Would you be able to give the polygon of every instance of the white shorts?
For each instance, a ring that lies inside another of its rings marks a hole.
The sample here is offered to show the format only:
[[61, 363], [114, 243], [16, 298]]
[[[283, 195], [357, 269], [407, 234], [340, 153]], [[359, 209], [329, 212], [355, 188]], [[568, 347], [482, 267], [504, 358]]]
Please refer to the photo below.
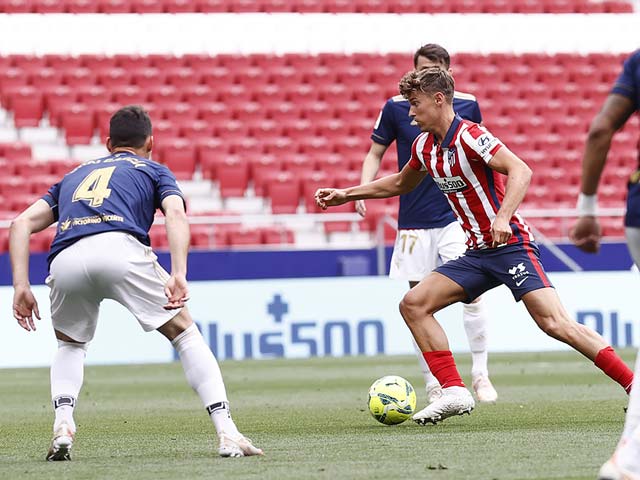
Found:
[[142, 244], [131, 235], [123, 232], [106, 232], [83, 238], [62, 251], [53, 259], [46, 282], [50, 289], [51, 310], [53, 327], [76, 341], [87, 342], [92, 340], [97, 324], [100, 303], [105, 299], [113, 299], [128, 309], [136, 318], [145, 331], [155, 330], [178, 314], [179, 310], [166, 311], [163, 306], [168, 301], [163, 290], [169, 275], [159, 264], [151, 248]]
[[461, 226], [457, 222], [453, 222], [444, 227], [429, 229], [403, 229], [398, 231], [390, 266], [390, 278], [406, 280], [412, 282], [419, 282], [438, 266], [465, 253], [467, 249], [465, 242], [466, 238]]

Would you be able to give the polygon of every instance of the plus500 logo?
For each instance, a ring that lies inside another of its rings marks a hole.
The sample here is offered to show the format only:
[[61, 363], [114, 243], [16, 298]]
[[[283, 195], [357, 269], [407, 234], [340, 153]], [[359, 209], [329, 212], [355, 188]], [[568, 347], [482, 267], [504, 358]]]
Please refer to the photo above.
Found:
[[628, 320], [621, 320], [619, 312], [615, 311], [606, 312], [595, 310], [588, 311], [577, 311], [577, 322], [588, 326], [607, 339], [608, 339], [613, 347], [630, 347], [634, 345], [634, 326], [632, 321]]
[[282, 295], [274, 295], [273, 299], [267, 306], [267, 312], [272, 318], [275, 325], [267, 330], [256, 330], [249, 332], [224, 332], [224, 325], [214, 322], [198, 325], [215, 356], [219, 359], [239, 359], [262, 358], [333, 356], [375, 354], [385, 354], [384, 333], [384, 325], [380, 319], [362, 319], [355, 321], [347, 321], [343, 319], [334, 319], [323, 321], [284, 321], [284, 317], [288, 312], [288, 303], [282, 301]]

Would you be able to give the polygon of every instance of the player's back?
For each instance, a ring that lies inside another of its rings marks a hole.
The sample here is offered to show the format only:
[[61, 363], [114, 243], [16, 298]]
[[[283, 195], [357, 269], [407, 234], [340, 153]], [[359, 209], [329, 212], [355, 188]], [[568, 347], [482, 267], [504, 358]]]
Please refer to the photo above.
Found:
[[175, 178], [168, 168], [143, 157], [127, 152], [118, 152], [109, 156], [86, 162], [70, 172], [58, 183], [52, 187], [44, 198], [52, 207], [58, 226], [49, 257], [49, 262], [62, 250], [83, 237], [109, 231], [122, 231], [130, 233], [145, 245], [150, 245], [148, 233], [156, 211], [163, 197], [173, 193], [182, 196], [176, 184]]
[[[420, 229], [441, 228], [456, 220], [449, 205], [437, 187], [430, 178], [425, 178], [414, 190], [400, 197], [398, 227], [402, 229]], [[410, 104], [407, 99], [399, 95], [391, 98], [387, 101], [380, 114], [371, 137], [374, 142], [388, 146], [395, 141], [397, 150], [398, 162], [398, 170], [402, 169], [411, 157], [411, 146], [421, 131], [409, 115]], [[461, 117], [481, 124], [482, 119], [478, 103], [473, 95], [461, 92], [454, 92], [453, 108]]]

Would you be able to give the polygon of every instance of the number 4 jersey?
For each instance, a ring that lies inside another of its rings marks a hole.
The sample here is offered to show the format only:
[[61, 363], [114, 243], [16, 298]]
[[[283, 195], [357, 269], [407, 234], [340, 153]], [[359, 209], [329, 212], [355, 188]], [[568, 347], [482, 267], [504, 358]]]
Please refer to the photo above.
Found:
[[43, 198], [51, 207], [55, 218], [58, 222], [57, 232], [52, 244], [48, 259], [49, 263], [62, 250], [83, 237], [109, 231], [122, 231], [130, 233], [145, 245], [151, 245], [148, 233], [153, 221], [156, 209], [160, 208], [162, 200], [169, 195], [183, 196], [171, 171], [165, 166], [127, 152], [118, 152], [110, 156], [89, 161], [79, 166], [64, 176], [60, 182], [52, 186]]

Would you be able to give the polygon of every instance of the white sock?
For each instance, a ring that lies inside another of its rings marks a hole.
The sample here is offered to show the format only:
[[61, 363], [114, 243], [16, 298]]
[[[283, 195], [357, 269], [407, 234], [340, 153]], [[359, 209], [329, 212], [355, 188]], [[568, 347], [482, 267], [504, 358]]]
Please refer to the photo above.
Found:
[[432, 386], [439, 385], [439, 383], [435, 376], [432, 374], [426, 361], [423, 354], [414, 339], [413, 344], [418, 356], [419, 364], [426, 386]]
[[627, 439], [626, 444], [624, 445], [618, 450], [616, 458], [617, 463], [624, 469], [636, 474], [636, 475], [640, 475], [640, 426], [639, 424]]
[[487, 330], [487, 320], [484, 303], [484, 299], [480, 298], [474, 303], [463, 305], [463, 321], [472, 356], [472, 377], [481, 376], [488, 376]]
[[200, 398], [211, 417], [218, 433], [224, 432], [233, 435], [237, 435], [237, 429], [229, 413], [227, 395], [219, 366], [213, 354], [205, 342], [196, 325], [194, 323], [171, 342], [178, 353], [188, 382]]
[[66, 422], [75, 433], [76, 428], [73, 413], [78, 396], [83, 383], [84, 361], [86, 356], [87, 344], [68, 342], [58, 340], [58, 349], [54, 357], [50, 370], [51, 394], [55, 415], [53, 430], [57, 429], [62, 422]]
[[624, 428], [621, 443], [627, 441], [640, 426], [640, 349], [637, 356], [634, 373], [634, 382], [630, 393]]

